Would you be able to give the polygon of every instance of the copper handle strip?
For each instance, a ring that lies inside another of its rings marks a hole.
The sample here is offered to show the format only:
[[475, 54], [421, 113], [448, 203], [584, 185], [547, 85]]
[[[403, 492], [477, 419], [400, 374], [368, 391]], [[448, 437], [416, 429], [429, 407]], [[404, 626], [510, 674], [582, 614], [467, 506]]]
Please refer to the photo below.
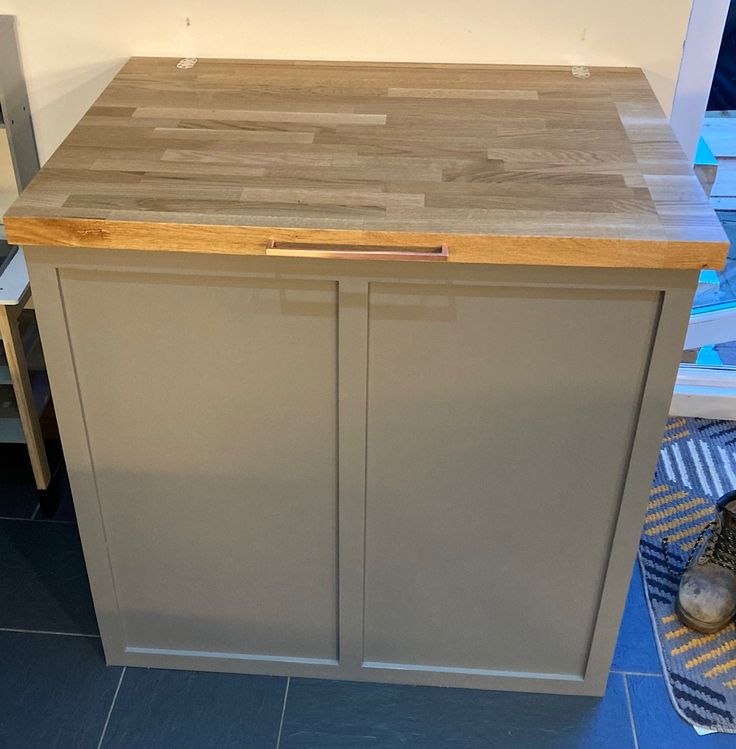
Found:
[[447, 245], [428, 247], [413, 246], [404, 248], [378, 245], [337, 245], [291, 242], [278, 242], [271, 239], [266, 248], [266, 255], [275, 256], [302, 257], [336, 259], [364, 259], [402, 261], [447, 261], [449, 256], [449, 249]]

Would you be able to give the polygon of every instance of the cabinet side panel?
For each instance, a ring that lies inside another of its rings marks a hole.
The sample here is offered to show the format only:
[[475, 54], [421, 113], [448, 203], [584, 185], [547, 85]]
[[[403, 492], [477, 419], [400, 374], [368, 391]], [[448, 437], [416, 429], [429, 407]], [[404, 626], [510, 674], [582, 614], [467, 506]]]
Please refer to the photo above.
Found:
[[581, 679], [584, 674], [621, 497], [660, 304], [659, 292], [423, 285], [371, 284], [369, 310], [365, 631], [364, 658], [367, 666], [400, 664], [425, 670], [475, 669], [518, 674], [558, 674]]
[[337, 287], [333, 282], [217, 278], [61, 269], [60, 281], [126, 647], [155, 651], [231, 654], [235, 657], [335, 660], [337, 644]]

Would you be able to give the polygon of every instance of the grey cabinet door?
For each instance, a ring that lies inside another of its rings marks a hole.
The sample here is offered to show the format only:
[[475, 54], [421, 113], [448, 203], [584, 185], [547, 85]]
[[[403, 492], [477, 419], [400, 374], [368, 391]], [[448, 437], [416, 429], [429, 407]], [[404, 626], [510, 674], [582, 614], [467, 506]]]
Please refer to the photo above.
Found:
[[276, 280], [60, 269], [60, 282], [125, 646], [131, 652], [207, 654], [249, 658], [310, 659], [333, 662], [337, 657], [337, 284], [331, 281]]
[[575, 678], [584, 674], [660, 307], [660, 294], [652, 291], [621, 291], [372, 283], [369, 298], [365, 570], [364, 661], [372, 668], [406, 666], [434, 671], [558, 674]]

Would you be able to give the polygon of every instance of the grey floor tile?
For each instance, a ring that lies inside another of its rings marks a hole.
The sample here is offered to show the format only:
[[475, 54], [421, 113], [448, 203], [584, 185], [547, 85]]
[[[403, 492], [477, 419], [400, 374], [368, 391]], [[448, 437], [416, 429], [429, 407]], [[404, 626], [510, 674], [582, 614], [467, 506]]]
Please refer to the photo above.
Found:
[[637, 562], [632, 577], [628, 596], [612, 666], [613, 670], [646, 673], [661, 673], [661, 666], [644, 592], [642, 576]]
[[286, 706], [280, 748], [285, 749], [509, 749], [628, 749], [634, 746], [622, 675], [612, 674], [604, 699], [455, 689], [385, 685], [364, 683], [292, 679]]
[[229, 674], [128, 668], [125, 673], [105, 735], [103, 749], [271, 749], [275, 749], [283, 706], [286, 679], [281, 677], [251, 676]]
[[36, 511], [38, 503], [37, 493], [35, 487], [27, 484], [13, 485], [8, 483], [0, 484], [0, 518], [19, 518], [30, 519]]
[[100, 641], [96, 638], [0, 632], [0, 746], [6, 749], [96, 749], [119, 679], [120, 669], [105, 667]]
[[27, 449], [24, 445], [8, 444], [0, 444], [0, 517], [30, 518], [36, 509], [38, 503], [38, 499]]
[[0, 628], [14, 628], [32, 630], [96, 634], [98, 630], [76, 524], [14, 520], [1, 520], [0, 525]]
[[54, 479], [53, 490], [58, 501], [58, 503], [55, 510], [51, 516], [44, 512], [43, 507], [38, 515], [38, 519], [51, 519], [55, 521], [76, 521], [76, 517], [68, 475], [65, 465], [62, 463]]
[[[36, 487], [27, 448], [24, 444], [0, 444], [0, 517], [24, 518], [29, 519], [36, 513], [39, 497]], [[69, 513], [70, 496], [61, 447], [59, 440], [46, 440], [45, 444], [50, 468], [54, 478], [49, 493], [60, 498], [60, 510], [58, 519], [74, 519], [73, 510]], [[42, 512], [37, 517], [44, 517]]]
[[736, 737], [732, 734], [715, 734], [704, 736], [697, 735], [692, 727], [675, 712], [662, 677], [644, 677], [627, 676], [638, 741], [639, 749], [733, 749], [736, 745]]

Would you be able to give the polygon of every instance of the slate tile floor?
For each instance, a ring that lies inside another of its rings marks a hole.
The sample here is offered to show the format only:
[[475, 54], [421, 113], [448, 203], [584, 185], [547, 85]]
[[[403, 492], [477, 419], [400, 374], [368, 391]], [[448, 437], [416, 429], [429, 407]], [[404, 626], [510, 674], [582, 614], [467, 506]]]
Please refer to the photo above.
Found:
[[262, 749], [516, 749], [644, 749], [734, 747], [736, 737], [724, 735], [699, 736], [675, 714], [668, 699], [647, 614], [639, 572], [635, 570], [606, 696], [601, 700], [525, 694], [174, 671], [105, 667], [65, 475], [60, 475], [62, 502], [53, 518], [44, 517], [36, 505], [29, 468], [22, 451], [0, 445], [0, 748], [5, 749]]

